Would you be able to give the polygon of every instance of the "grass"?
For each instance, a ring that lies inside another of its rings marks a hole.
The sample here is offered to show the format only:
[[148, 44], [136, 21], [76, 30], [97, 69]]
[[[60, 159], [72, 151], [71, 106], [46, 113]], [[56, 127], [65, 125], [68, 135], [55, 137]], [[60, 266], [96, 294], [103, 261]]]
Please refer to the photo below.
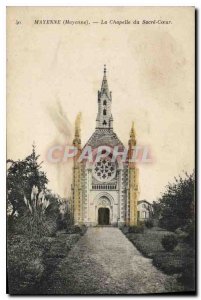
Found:
[[143, 233], [127, 233], [126, 236], [136, 247], [144, 256], [152, 259], [153, 265], [165, 273], [169, 275], [177, 274], [179, 283], [183, 284], [185, 291], [193, 291], [195, 288], [195, 250], [186, 243], [182, 242], [182, 240], [179, 240], [179, 236], [177, 235], [179, 242], [175, 249], [171, 252], [165, 251], [161, 243], [162, 238], [171, 232], [163, 230], [159, 228], [155, 228], [147, 229], [147, 227]]
[[128, 233], [127, 236], [128, 238], [144, 256], [151, 258], [157, 253], [159, 253], [164, 250], [162, 246], [161, 241], [164, 236], [165, 235], [169, 233], [168, 231], [165, 231], [157, 229], [151, 228], [153, 229], [145, 229], [144, 233], [137, 234], [133, 233]]
[[79, 239], [81, 234], [77, 233], [71, 234], [67, 234], [59, 231], [55, 237], [49, 237], [35, 238], [24, 235], [14, 234], [8, 236], [7, 245], [7, 264], [8, 286], [8, 291], [10, 295], [23, 294], [33, 294], [42, 292], [41, 290], [45, 289], [47, 284], [51, 284], [49, 278], [49, 277], [55, 270], [60, 261], [64, 258]]

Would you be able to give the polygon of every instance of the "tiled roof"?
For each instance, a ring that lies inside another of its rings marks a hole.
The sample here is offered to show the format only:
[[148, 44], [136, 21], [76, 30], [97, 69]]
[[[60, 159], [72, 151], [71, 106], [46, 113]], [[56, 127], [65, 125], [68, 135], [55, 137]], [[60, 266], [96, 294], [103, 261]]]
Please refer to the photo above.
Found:
[[113, 147], [118, 145], [124, 147], [123, 143], [120, 141], [115, 132], [111, 129], [103, 129], [99, 128], [101, 129], [96, 129], [88, 141], [85, 145], [86, 146], [90, 146], [93, 148], [104, 145], [112, 146]]

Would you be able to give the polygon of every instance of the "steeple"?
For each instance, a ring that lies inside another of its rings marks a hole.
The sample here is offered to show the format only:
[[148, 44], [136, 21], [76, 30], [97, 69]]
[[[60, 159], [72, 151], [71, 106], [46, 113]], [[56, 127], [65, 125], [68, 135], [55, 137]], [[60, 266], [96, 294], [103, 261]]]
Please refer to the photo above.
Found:
[[73, 142], [74, 145], [78, 147], [78, 149], [81, 149], [81, 139], [80, 134], [81, 128], [80, 130], [81, 117], [81, 113], [79, 113], [76, 118], [75, 123], [75, 136]]
[[[129, 177], [129, 191], [128, 189], [129, 199], [130, 205], [127, 217], [126, 223], [131, 226], [136, 226], [137, 224], [137, 205], [139, 197], [139, 171], [137, 167], [135, 162], [130, 162], [130, 160], [128, 165]], [[136, 146], [136, 135], [134, 127], [134, 122], [132, 122], [132, 125], [130, 133], [130, 138], [128, 143], [129, 147], [128, 152], [128, 160], [132, 159], [133, 156], [134, 146]]]
[[135, 146], [136, 144], [136, 135], [134, 126], [134, 122], [132, 122], [132, 124], [130, 132], [129, 146]]
[[106, 93], [107, 96], [109, 96], [109, 91], [107, 79], [106, 72], [107, 72], [106, 65], [104, 65], [104, 73], [102, 82], [101, 91], [102, 94]]
[[106, 65], [104, 65], [104, 71], [102, 83], [100, 92], [99, 90], [98, 93], [98, 112], [96, 120], [96, 128], [101, 128], [112, 129], [113, 127], [113, 118], [111, 113], [111, 109], [112, 95], [110, 91], [109, 90], [106, 73], [107, 72], [106, 67]]
[[135, 140], [135, 135], [134, 122], [132, 122], [132, 125], [130, 133], [130, 138], [134, 140]]
[[130, 138], [128, 142], [128, 147], [129, 145], [128, 152], [128, 158], [131, 159], [133, 154], [133, 147], [136, 146], [136, 135], [134, 127], [134, 122], [132, 122], [132, 124], [130, 132]]
[[72, 196], [72, 200], [71, 207], [73, 215], [73, 220], [74, 224], [80, 224], [82, 221], [82, 183], [81, 168], [81, 164], [78, 160], [82, 150], [81, 149], [80, 125], [81, 121], [81, 113], [79, 113], [76, 118], [75, 123], [75, 136], [73, 141], [73, 145], [78, 149], [77, 155], [73, 157], [73, 180], [71, 188]]

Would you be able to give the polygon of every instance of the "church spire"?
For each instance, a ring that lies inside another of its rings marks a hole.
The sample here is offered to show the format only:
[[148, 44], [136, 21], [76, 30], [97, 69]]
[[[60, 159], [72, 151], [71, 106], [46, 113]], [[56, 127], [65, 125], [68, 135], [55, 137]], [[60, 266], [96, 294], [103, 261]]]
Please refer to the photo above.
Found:
[[132, 120], [132, 125], [130, 133], [130, 138], [134, 140], [135, 140], [135, 135], [136, 135], [134, 127], [134, 123]]
[[99, 90], [98, 93], [98, 112], [96, 120], [96, 128], [101, 128], [112, 129], [113, 127], [113, 118], [111, 112], [111, 106], [112, 96], [108, 86], [107, 77], [106, 73], [107, 73], [106, 65], [104, 65], [104, 71], [102, 83], [100, 92]]
[[73, 142], [73, 144], [79, 148], [80, 150], [81, 148], [81, 138], [80, 134], [81, 128], [80, 129], [81, 117], [81, 113], [79, 113], [76, 118], [75, 123], [75, 136]]
[[109, 96], [109, 89], [107, 80], [106, 71], [107, 73], [106, 65], [104, 65], [104, 73], [102, 82], [101, 91], [102, 95], [104, 93]]
[[129, 149], [131, 152], [131, 147], [136, 145], [136, 134], [134, 126], [134, 122], [132, 122], [132, 124], [130, 132], [130, 138], [128, 143], [129, 145]]

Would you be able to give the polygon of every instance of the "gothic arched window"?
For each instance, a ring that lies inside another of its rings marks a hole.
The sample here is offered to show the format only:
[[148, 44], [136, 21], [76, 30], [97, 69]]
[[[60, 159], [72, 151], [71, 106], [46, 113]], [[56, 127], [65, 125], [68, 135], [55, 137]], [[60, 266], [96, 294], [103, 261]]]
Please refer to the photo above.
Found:
[[103, 109], [103, 115], [106, 115], [106, 109]]
[[103, 105], [106, 105], [107, 103], [107, 101], [105, 99], [103, 102]]
[[103, 124], [103, 125], [107, 125], [107, 123], [104, 119]]

